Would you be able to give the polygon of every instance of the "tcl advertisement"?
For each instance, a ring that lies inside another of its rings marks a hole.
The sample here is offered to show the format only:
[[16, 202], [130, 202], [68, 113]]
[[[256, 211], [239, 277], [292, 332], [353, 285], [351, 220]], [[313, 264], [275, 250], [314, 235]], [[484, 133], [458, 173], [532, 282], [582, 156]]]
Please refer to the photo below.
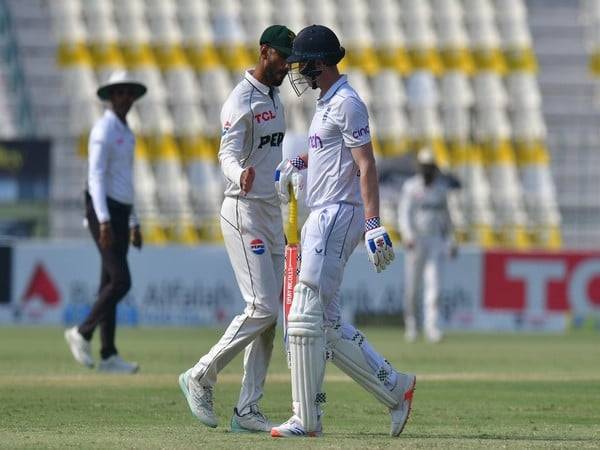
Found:
[[520, 329], [564, 329], [569, 319], [577, 322], [588, 316], [600, 314], [600, 252], [520, 253], [486, 252], [483, 257], [484, 277], [482, 297], [482, 309], [488, 319], [494, 322], [496, 327]]

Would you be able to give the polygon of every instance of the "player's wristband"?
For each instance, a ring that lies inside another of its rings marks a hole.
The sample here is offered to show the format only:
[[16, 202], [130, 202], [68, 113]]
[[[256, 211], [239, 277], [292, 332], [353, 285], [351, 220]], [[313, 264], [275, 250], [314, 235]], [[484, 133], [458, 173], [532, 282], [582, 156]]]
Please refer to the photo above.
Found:
[[301, 170], [305, 169], [308, 167], [307, 166], [303, 159], [298, 156], [294, 158], [289, 160], [290, 164], [292, 164], [296, 169]]
[[379, 227], [381, 226], [380, 216], [375, 216], [373, 217], [367, 218], [365, 221], [365, 231], [369, 231]]

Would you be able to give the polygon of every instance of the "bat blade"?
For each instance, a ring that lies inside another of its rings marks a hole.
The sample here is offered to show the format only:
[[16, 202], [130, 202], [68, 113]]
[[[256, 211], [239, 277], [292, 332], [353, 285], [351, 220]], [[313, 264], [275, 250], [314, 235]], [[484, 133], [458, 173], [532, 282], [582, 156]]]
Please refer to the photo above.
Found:
[[285, 341], [287, 344], [287, 319], [293, 302], [294, 290], [296, 284], [298, 280], [299, 268], [299, 249], [298, 244], [287, 244], [285, 251], [285, 264], [283, 286], [283, 297], [284, 327]]

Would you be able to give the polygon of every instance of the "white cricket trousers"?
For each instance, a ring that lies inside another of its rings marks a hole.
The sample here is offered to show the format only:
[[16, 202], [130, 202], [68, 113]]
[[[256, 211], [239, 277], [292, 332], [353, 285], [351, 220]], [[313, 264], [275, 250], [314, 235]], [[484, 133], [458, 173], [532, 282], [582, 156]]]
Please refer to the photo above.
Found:
[[283, 234], [282, 219], [280, 208], [259, 200], [233, 197], [226, 197], [221, 208], [221, 227], [227, 252], [240, 290], [246, 305], [243, 313], [234, 318], [219, 341], [196, 364], [190, 374], [202, 384], [213, 386], [217, 380], [217, 374], [245, 347], [244, 374], [237, 409], [241, 414], [249, 406], [257, 403], [263, 395], [263, 388], [272, 351], [283, 280], [285, 239]]
[[[328, 338], [333, 335], [339, 335], [341, 339], [351, 340], [360, 338], [362, 353], [374, 374], [385, 373], [389, 376], [384, 382], [390, 390], [396, 383], [397, 373], [386, 359], [373, 348], [364, 335], [351, 324], [341, 321], [340, 288], [346, 263], [359, 243], [363, 243], [364, 229], [364, 207], [344, 203], [340, 203], [312, 210], [302, 229], [301, 249], [302, 259], [299, 280], [317, 291], [324, 307], [324, 327], [334, 329], [335, 333], [326, 333]], [[373, 269], [365, 265], [366, 270]]]
[[404, 315], [406, 324], [411, 327], [416, 326], [415, 310], [421, 286], [423, 290], [424, 328], [426, 334], [431, 334], [439, 331], [439, 297], [445, 257], [448, 247], [446, 240], [440, 236], [417, 237], [413, 250], [406, 251], [405, 270], [405, 294]]

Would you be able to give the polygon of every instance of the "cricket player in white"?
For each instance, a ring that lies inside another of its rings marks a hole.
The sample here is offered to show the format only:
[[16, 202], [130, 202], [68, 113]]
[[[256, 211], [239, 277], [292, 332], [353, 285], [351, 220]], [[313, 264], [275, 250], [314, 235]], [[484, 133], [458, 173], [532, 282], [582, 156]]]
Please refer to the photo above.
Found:
[[219, 153], [219, 161], [227, 181], [221, 213], [221, 226], [227, 251], [241, 292], [246, 304], [244, 312], [234, 318], [222, 337], [196, 365], [179, 376], [179, 383], [193, 414], [205, 425], [216, 428], [218, 421], [213, 409], [213, 387], [217, 380], [217, 374], [245, 347], [244, 372], [240, 396], [231, 421], [231, 428], [233, 432], [256, 431], [269, 432], [272, 426], [258, 408], [272, 351], [283, 279], [285, 241], [279, 200], [273, 184], [274, 171], [282, 158], [282, 143], [285, 131], [284, 110], [276, 89], [286, 77], [288, 69], [286, 58], [290, 53], [294, 34], [284, 26], [274, 25], [265, 30], [260, 39], [260, 58], [255, 68], [246, 72], [244, 78], [234, 89], [222, 108], [221, 119], [223, 130]]
[[406, 250], [404, 312], [406, 341], [413, 342], [417, 337], [417, 325], [415, 310], [419, 288], [423, 282], [424, 330], [426, 338], [431, 342], [438, 342], [443, 338], [439, 325], [439, 298], [444, 262], [448, 253], [453, 257], [457, 254], [452, 237], [452, 224], [449, 212], [447, 198], [450, 185], [446, 180], [439, 176], [433, 153], [425, 147], [418, 152], [417, 159], [420, 172], [409, 179], [403, 185], [399, 208], [399, 224]]
[[345, 52], [334, 33], [324, 26], [313, 25], [302, 30], [294, 41], [292, 56], [287, 61], [298, 66], [300, 77], [291, 81], [299, 94], [302, 82], [313, 88], [321, 88], [310, 130], [307, 154], [280, 164], [276, 186], [282, 202], [288, 202], [289, 184], [300, 190], [298, 172], [307, 167], [306, 201], [310, 214], [302, 230], [301, 245], [302, 262], [288, 321], [288, 335], [291, 360], [293, 415], [289, 420], [271, 431], [272, 437], [319, 436], [322, 432], [320, 404], [326, 400], [322, 389], [326, 357], [389, 408], [392, 418], [391, 435], [399, 435], [408, 419], [415, 385], [415, 375], [398, 373], [390, 363], [374, 350], [363, 334], [352, 325], [340, 320], [340, 287], [346, 262], [364, 235], [369, 258], [379, 273], [393, 260], [392, 243], [386, 231], [380, 224], [377, 174], [372, 149], [366, 106], [336, 67]]

